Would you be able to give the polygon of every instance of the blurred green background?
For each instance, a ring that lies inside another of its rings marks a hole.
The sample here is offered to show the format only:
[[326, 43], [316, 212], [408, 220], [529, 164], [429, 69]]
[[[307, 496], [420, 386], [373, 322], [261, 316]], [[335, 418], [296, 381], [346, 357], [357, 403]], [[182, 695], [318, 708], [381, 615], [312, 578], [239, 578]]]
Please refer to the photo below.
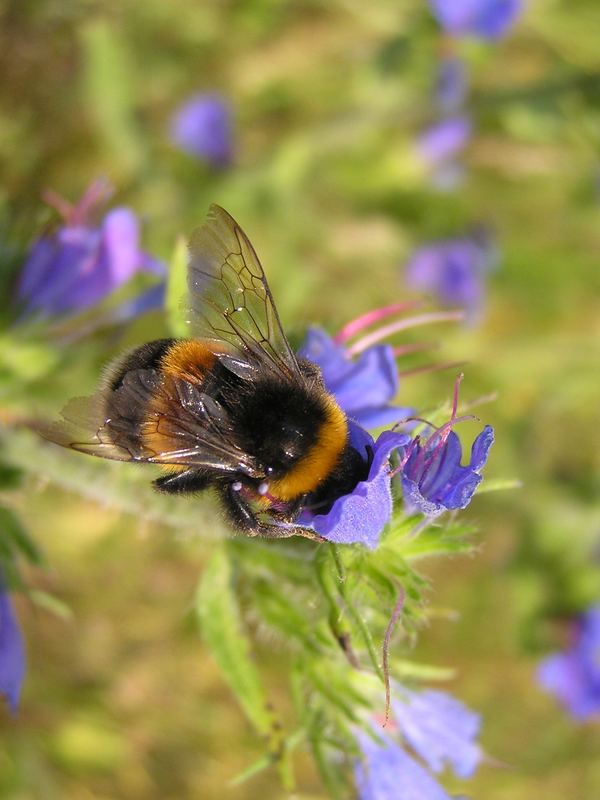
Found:
[[[477, 412], [498, 431], [487, 477], [521, 479], [522, 490], [478, 496], [465, 514], [481, 528], [476, 556], [422, 566], [433, 582], [432, 619], [415, 650], [415, 659], [457, 668], [450, 690], [484, 714], [483, 744], [492, 759], [465, 788], [474, 798], [522, 800], [593, 800], [600, 796], [600, 732], [597, 724], [576, 725], [534, 684], [535, 663], [562, 642], [560, 619], [598, 599], [600, 536], [598, 477], [600, 274], [600, 7], [595, 0], [532, 0], [512, 34], [498, 44], [461, 43], [473, 82], [468, 107], [475, 124], [463, 185], [451, 192], [435, 191], [414, 149], [415, 136], [432, 118], [430, 100], [441, 36], [423, 1], [317, 2], [67, 1], [0, 2], [0, 158], [3, 164], [0, 209], [4, 305], [10, 309], [12, 280], [27, 246], [52, 217], [40, 196], [49, 187], [74, 200], [98, 174], [108, 176], [117, 189], [116, 201], [133, 207], [143, 219], [145, 249], [168, 262], [178, 238], [202, 222], [210, 201], [223, 205], [241, 222], [260, 254], [287, 330], [299, 338], [309, 322], [333, 329], [366, 310], [405, 296], [401, 268], [413, 248], [430, 239], [460, 234], [476, 222], [494, 230], [501, 259], [490, 281], [487, 314], [481, 328], [433, 328], [426, 337], [442, 341], [434, 360], [467, 359], [464, 400], [497, 391], [498, 397]], [[0, 797], [12, 800], [153, 800], [282, 798], [276, 776], [266, 772], [237, 787], [229, 783], [263, 751], [200, 642], [192, 612], [194, 589], [214, 536], [224, 531], [210, 501], [186, 501], [186, 510], [153, 499], [123, 465], [91, 465], [74, 454], [67, 463], [26, 436], [7, 445], [7, 461], [27, 467], [24, 483], [1, 496], [15, 508], [44, 553], [45, 567], [27, 570], [27, 583], [39, 595], [17, 601], [28, 645], [29, 670], [19, 717], [1, 715]], [[49, 345], [41, 334], [12, 327], [1, 341], [2, 414], [54, 413], [70, 395], [91, 390], [107, 357], [168, 330], [156, 312], [120, 329], [100, 330], [68, 347]], [[232, 105], [236, 156], [230, 169], [217, 171], [182, 153], [168, 141], [169, 119], [180, 103], [196, 91], [217, 91]], [[427, 411], [449, 396], [452, 373], [407, 377], [401, 401]], [[278, 642], [264, 640], [261, 656], [275, 703], [285, 711], [285, 655]], [[298, 800], [326, 797], [308, 757], [301, 754]], [[118, 483], [123, 514], [103, 489]], [[190, 502], [198, 506], [198, 524], [190, 525]], [[476, 427], [464, 425], [465, 442]]]

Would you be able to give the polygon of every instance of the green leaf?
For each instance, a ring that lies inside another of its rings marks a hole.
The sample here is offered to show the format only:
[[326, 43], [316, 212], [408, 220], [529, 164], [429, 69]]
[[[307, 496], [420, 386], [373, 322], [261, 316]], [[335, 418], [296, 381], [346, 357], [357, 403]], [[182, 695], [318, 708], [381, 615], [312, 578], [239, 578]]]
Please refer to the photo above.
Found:
[[247, 717], [261, 735], [269, 736], [273, 729], [273, 719], [267, 703], [266, 695], [250, 651], [250, 644], [241, 626], [239, 609], [233, 589], [231, 565], [225, 547], [220, 547], [212, 556], [206, 567], [199, 586], [196, 599], [196, 608], [203, 636], [230, 687], [236, 696]]
[[187, 296], [187, 269], [188, 253], [186, 239], [182, 236], [177, 239], [170, 261], [167, 286], [166, 301], [167, 322], [171, 333], [177, 337], [184, 337], [190, 335], [186, 321], [182, 304]]
[[73, 617], [73, 611], [66, 603], [54, 596], [42, 590], [33, 590], [28, 594], [32, 601], [39, 607], [51, 613], [64, 621], [70, 621]]
[[95, 20], [84, 28], [82, 34], [82, 46], [84, 57], [84, 102], [96, 124], [98, 132], [110, 154], [112, 164], [127, 174], [135, 173], [143, 159], [143, 141], [136, 123], [134, 100], [137, 94], [133, 85], [132, 72], [124, 39], [105, 20]]
[[19, 553], [32, 563], [39, 564], [43, 561], [40, 551], [35, 543], [28, 534], [15, 513], [10, 509], [0, 505], [0, 534], [3, 551], [8, 555], [16, 556]]

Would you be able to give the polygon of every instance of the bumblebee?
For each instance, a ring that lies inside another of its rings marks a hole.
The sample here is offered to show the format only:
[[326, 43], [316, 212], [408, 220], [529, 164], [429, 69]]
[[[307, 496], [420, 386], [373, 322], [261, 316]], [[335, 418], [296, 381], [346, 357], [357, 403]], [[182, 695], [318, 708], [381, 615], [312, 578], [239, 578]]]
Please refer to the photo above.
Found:
[[191, 236], [188, 281], [192, 339], [164, 338], [144, 344], [110, 364], [94, 397], [73, 399], [62, 412], [63, 420], [40, 431], [44, 437], [67, 448], [104, 458], [161, 465], [165, 473], [152, 483], [161, 492], [188, 494], [212, 487], [217, 491], [233, 526], [246, 534], [279, 537], [297, 534], [320, 538], [294, 522], [305, 507], [324, 513], [336, 498], [351, 491], [369, 468], [349, 442], [348, 419], [325, 387], [318, 367], [294, 353], [284, 333], [263, 269], [246, 234], [225, 210], [212, 205], [206, 223]]

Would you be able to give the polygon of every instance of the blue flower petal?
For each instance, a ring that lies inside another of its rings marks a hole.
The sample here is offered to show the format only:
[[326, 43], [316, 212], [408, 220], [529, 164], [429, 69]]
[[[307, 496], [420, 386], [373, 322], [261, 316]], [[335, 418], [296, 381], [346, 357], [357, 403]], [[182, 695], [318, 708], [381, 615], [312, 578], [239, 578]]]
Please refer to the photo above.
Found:
[[441, 772], [446, 764], [450, 765], [457, 776], [463, 778], [470, 777], [476, 769], [482, 757], [482, 750], [475, 740], [479, 732], [481, 717], [446, 692], [431, 690], [416, 692], [401, 688], [392, 704], [395, 719], [403, 735], [414, 750], [434, 772]]
[[399, 388], [399, 380], [393, 348], [388, 345], [376, 345], [368, 348], [354, 359], [347, 355], [345, 349], [319, 328], [310, 328], [298, 354], [316, 364], [320, 367], [325, 384], [347, 416], [366, 428], [374, 428], [398, 422], [412, 414], [414, 410], [410, 408], [393, 406], [388, 403], [397, 395]]
[[487, 461], [490, 449], [494, 441], [494, 431], [492, 427], [487, 425], [474, 441], [472, 446], [470, 464], [470, 469], [477, 471], [481, 470]]
[[25, 672], [25, 661], [24, 646], [21, 633], [13, 611], [9, 595], [6, 591], [0, 590], [0, 693], [4, 694], [13, 713], [17, 710], [20, 694]]
[[538, 668], [538, 681], [543, 688], [555, 696], [575, 720], [582, 721], [600, 714], [600, 603], [587, 610], [577, 621], [577, 630], [574, 643], [563, 652], [552, 654], [541, 662]]
[[380, 741], [375, 740], [367, 734], [361, 731], [355, 734], [364, 758], [356, 762], [354, 773], [359, 800], [451, 800], [450, 797], [427, 771], [414, 760], [390, 737], [378, 729], [375, 733]]
[[459, 36], [469, 34], [492, 40], [498, 39], [506, 34], [521, 12], [523, 4], [521, 0], [430, 0], [432, 11], [440, 24], [448, 33]]
[[328, 513], [315, 515], [305, 510], [297, 522], [311, 528], [328, 540], [338, 543], [360, 543], [371, 549], [377, 547], [382, 531], [392, 514], [392, 502], [389, 457], [392, 451], [407, 444], [409, 435], [389, 431], [383, 432], [375, 442], [368, 443], [365, 438], [366, 432], [362, 432], [362, 444], [357, 447], [355, 443], [361, 429], [357, 426], [351, 426], [352, 444], [360, 453], [362, 447], [371, 446], [373, 451], [373, 459], [366, 480], [359, 482], [350, 494], [345, 495], [335, 500]]

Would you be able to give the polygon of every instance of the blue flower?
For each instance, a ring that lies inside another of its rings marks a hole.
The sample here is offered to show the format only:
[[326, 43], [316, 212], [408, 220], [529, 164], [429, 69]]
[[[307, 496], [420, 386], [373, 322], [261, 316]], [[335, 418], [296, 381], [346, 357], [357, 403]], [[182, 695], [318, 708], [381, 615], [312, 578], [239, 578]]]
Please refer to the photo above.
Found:
[[218, 168], [226, 167], [231, 161], [233, 153], [233, 139], [230, 107], [223, 98], [215, 94], [197, 94], [184, 103], [175, 114], [171, 122], [171, 135], [173, 142], [185, 152], [201, 159]]
[[390, 401], [394, 399], [399, 389], [399, 377], [393, 349], [390, 345], [375, 345], [366, 349], [354, 359], [349, 356], [345, 348], [323, 331], [312, 327], [308, 332], [304, 343], [300, 349], [299, 355], [311, 361], [320, 367], [326, 387], [335, 397], [342, 410], [352, 419], [368, 429], [399, 421], [411, 413], [412, 409], [390, 405]]
[[430, 769], [437, 773], [441, 772], [447, 763], [451, 766], [457, 777], [464, 778], [470, 777], [475, 771], [482, 757], [481, 747], [475, 742], [480, 726], [480, 716], [450, 695], [442, 691], [428, 690], [417, 692], [399, 686], [395, 698], [392, 702], [394, 718], [403, 736], [415, 752], [426, 762]]
[[557, 697], [560, 702], [575, 719], [582, 721], [600, 713], [600, 603], [588, 609], [575, 623], [576, 628], [574, 640], [570, 647], [563, 652], [554, 653], [541, 662], [538, 669], [538, 680], [543, 688]]
[[430, 0], [430, 5], [433, 13], [439, 23], [447, 33], [456, 36], [471, 35], [490, 40], [495, 40], [503, 37], [513, 24], [521, 12], [523, 4], [521, 0]]
[[417, 762], [410, 757], [395, 740], [378, 729], [376, 733], [378, 741], [362, 731], [356, 732], [356, 738], [362, 752], [362, 758], [356, 762], [354, 772], [355, 781], [358, 792], [358, 800], [452, 800], [449, 796], [428, 772]]
[[429, 517], [435, 517], [447, 510], [462, 509], [469, 504], [476, 489], [482, 479], [480, 471], [486, 463], [489, 451], [494, 439], [493, 427], [487, 425], [476, 438], [472, 446], [470, 463], [466, 466], [461, 466], [462, 450], [459, 438], [453, 431], [436, 430], [422, 445], [418, 438], [414, 439], [406, 453], [407, 457], [401, 471], [401, 481], [405, 503], [408, 508], [417, 510]]
[[98, 181], [89, 188], [79, 204], [73, 207], [58, 198], [52, 198], [65, 218], [65, 223], [52, 235], [42, 237], [34, 244], [24, 265], [17, 287], [17, 297], [27, 315], [55, 316], [84, 310], [96, 304], [125, 283], [138, 272], [145, 271], [164, 277], [165, 267], [140, 249], [139, 221], [131, 209], [122, 207], [111, 210], [99, 224], [94, 224], [90, 218], [97, 205], [106, 199], [111, 190], [106, 183]]
[[474, 418], [470, 416], [457, 417], [458, 393], [464, 375], [460, 374], [455, 381], [451, 416], [449, 421], [439, 428], [434, 428], [432, 433], [426, 440], [417, 435], [400, 453], [400, 465], [393, 471], [400, 476], [405, 505], [410, 512], [417, 510], [429, 517], [435, 517], [447, 510], [466, 508], [482, 478], [480, 472], [487, 461], [489, 451], [494, 440], [494, 432], [491, 426], [486, 426], [473, 442], [470, 463], [466, 466], [461, 465], [462, 450], [459, 438], [451, 429], [459, 422]]
[[422, 159], [433, 168], [437, 168], [453, 160], [464, 150], [472, 135], [472, 123], [466, 115], [448, 117], [436, 122], [422, 132], [417, 139], [417, 150]]
[[481, 312], [484, 300], [486, 277], [496, 260], [496, 252], [492, 241], [485, 231], [478, 231], [471, 235], [453, 239], [443, 240], [422, 247], [416, 251], [410, 259], [405, 270], [405, 278], [408, 285], [415, 290], [432, 292], [440, 303], [448, 307], [459, 307], [467, 310], [468, 318], [473, 322]]
[[392, 451], [407, 444], [411, 438], [407, 435], [390, 431], [383, 432], [375, 442], [365, 430], [350, 421], [350, 441], [355, 450], [364, 458], [367, 474], [364, 480], [358, 482], [351, 493], [337, 498], [325, 514], [316, 514], [305, 508], [296, 523], [313, 530], [324, 538], [337, 543], [360, 543], [371, 549], [377, 547], [382, 532], [392, 513], [391, 477], [390, 473], [389, 458]]
[[21, 633], [13, 611], [9, 595], [5, 590], [0, 587], [0, 693], [7, 698], [11, 711], [16, 713], [25, 671], [25, 663], [24, 646]]

